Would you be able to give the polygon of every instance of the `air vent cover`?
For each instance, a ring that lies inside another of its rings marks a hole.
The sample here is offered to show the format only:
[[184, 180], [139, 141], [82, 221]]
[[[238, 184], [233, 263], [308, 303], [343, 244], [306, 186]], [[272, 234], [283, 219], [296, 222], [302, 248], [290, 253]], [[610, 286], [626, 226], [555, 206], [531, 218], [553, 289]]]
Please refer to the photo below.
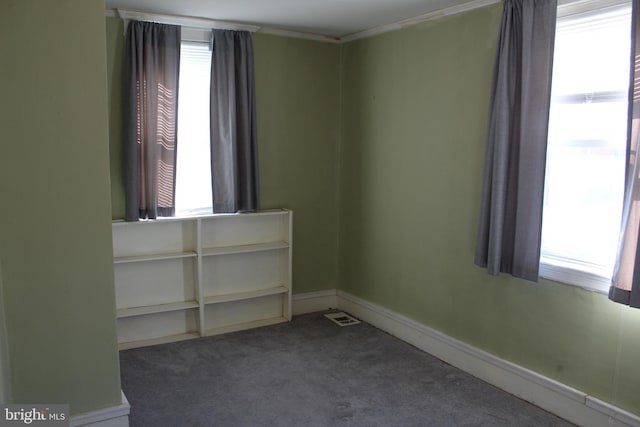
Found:
[[359, 320], [343, 312], [337, 312], [335, 313], [325, 314], [324, 316], [333, 322], [340, 326], [348, 326], [360, 323]]

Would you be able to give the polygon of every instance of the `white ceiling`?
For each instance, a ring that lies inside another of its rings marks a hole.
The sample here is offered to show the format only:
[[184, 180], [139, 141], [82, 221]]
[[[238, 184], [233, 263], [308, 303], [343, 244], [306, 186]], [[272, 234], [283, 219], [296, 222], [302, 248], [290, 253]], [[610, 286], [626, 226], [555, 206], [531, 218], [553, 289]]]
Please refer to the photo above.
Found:
[[339, 38], [367, 31], [437, 11], [474, 2], [470, 0], [177, 0], [106, 0], [106, 9], [121, 9], [152, 13], [196, 17], [250, 24], [278, 29]]

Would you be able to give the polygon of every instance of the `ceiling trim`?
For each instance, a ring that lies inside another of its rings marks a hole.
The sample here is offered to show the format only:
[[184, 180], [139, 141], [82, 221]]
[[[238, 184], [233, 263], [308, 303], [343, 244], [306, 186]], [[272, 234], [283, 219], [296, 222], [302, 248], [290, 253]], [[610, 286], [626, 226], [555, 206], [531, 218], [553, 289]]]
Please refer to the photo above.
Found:
[[499, 2], [502, 0], [473, 0], [463, 4], [442, 9], [418, 16], [347, 35], [342, 37], [334, 37], [325, 35], [287, 30], [278, 28], [250, 24], [196, 17], [173, 15], [168, 15], [119, 9], [108, 9], [104, 12], [106, 17], [119, 17], [125, 21], [132, 20], [138, 20], [177, 25], [194, 28], [238, 30], [302, 39], [339, 44], [370, 37], [426, 22], [488, 6]]
[[119, 17], [125, 21], [136, 20], [166, 24], [179, 25], [186, 27], [204, 29], [217, 29], [256, 32], [294, 38], [333, 43], [340, 43], [339, 38], [317, 34], [293, 31], [282, 29], [242, 23], [204, 18], [176, 15], [170, 15], [119, 9], [108, 9], [104, 12], [106, 17]]
[[415, 25], [425, 22], [434, 20], [488, 6], [492, 4], [498, 3], [502, 0], [473, 0], [463, 4], [442, 9], [393, 23], [377, 27], [372, 29], [359, 32], [339, 38], [341, 42], [345, 43], [360, 39], [366, 38]]
[[179, 25], [185, 27], [211, 29], [243, 31], [255, 32], [259, 30], [259, 26], [204, 18], [172, 15], [168, 15], [127, 10], [121, 9], [116, 9], [117, 15], [125, 21], [134, 20], [152, 22], [163, 24]]
[[256, 32], [264, 34], [268, 34], [287, 37], [298, 38], [316, 41], [332, 43], [337, 44], [341, 43], [341, 39], [338, 37], [318, 34], [301, 32], [282, 29], [269, 27], [262, 27]]

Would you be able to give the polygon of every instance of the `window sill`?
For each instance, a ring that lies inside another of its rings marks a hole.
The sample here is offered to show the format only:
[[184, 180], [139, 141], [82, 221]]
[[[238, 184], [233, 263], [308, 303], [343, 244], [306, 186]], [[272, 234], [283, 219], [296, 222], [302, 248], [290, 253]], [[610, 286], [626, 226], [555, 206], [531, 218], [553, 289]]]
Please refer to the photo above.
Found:
[[587, 268], [579, 268], [583, 266], [577, 264], [550, 258], [542, 258], [540, 264], [539, 277], [569, 285], [579, 287], [590, 291], [604, 294], [608, 294], [611, 279], [603, 274], [599, 274], [595, 271], [587, 271]]
[[180, 210], [176, 210], [174, 218], [185, 218], [205, 216], [209, 216], [213, 215], [213, 211], [212, 207], [208, 207], [204, 208], [197, 208]]

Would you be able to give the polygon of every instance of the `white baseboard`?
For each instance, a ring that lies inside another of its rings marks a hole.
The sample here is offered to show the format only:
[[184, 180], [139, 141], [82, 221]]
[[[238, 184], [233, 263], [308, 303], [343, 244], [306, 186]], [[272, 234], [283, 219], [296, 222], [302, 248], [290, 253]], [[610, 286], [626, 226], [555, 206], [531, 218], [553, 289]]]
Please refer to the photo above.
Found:
[[337, 308], [338, 303], [337, 300], [337, 293], [336, 289], [328, 289], [330, 290], [325, 290], [292, 295], [292, 311], [293, 315], [297, 315], [309, 313], [326, 310], [330, 308]]
[[625, 426], [640, 427], [640, 417], [623, 410], [568, 386], [471, 346], [382, 307], [341, 291], [337, 291], [339, 309], [343, 310], [435, 356], [446, 362], [506, 391], [576, 424], [586, 427], [615, 426]]
[[[385, 308], [339, 290], [294, 295], [294, 312], [299, 314], [323, 310], [330, 307], [340, 309], [442, 360], [508, 392], [578, 425], [586, 427], [640, 427], [640, 417], [552, 379], [478, 349]], [[335, 303], [327, 304], [330, 299], [335, 298]]]
[[123, 392], [121, 394], [121, 403], [118, 405], [90, 412], [78, 414], [70, 417], [70, 427], [82, 426], [99, 427], [129, 427], [129, 421], [130, 405]]

